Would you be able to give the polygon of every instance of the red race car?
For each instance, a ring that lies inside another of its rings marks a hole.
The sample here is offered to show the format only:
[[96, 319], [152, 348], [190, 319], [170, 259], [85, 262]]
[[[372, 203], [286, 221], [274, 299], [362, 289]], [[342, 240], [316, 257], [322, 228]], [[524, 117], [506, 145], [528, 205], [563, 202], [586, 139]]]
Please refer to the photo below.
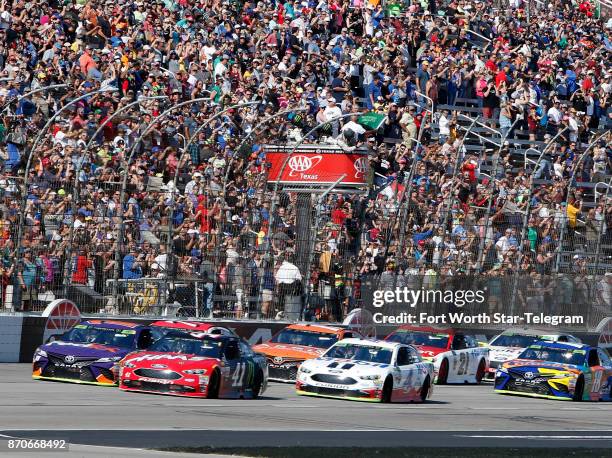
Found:
[[130, 353], [119, 363], [119, 389], [126, 391], [133, 391], [193, 397], [218, 398], [256, 398], [266, 390], [268, 376], [268, 370], [265, 357], [253, 352], [251, 348], [244, 340], [232, 335], [212, 334], [205, 332], [192, 332], [170, 331], [157, 341], [146, 351]]
[[481, 346], [475, 337], [453, 329], [441, 329], [430, 327], [405, 325], [400, 327], [385, 338], [385, 340], [413, 345], [425, 360], [433, 362], [436, 379], [436, 383], [440, 384], [453, 383], [480, 383], [486, 372], [489, 362], [489, 349]]

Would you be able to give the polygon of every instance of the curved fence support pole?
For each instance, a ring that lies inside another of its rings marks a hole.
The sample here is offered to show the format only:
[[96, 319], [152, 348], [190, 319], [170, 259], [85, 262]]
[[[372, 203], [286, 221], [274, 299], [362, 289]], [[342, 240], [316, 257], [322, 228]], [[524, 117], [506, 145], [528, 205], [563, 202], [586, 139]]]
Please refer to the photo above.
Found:
[[[513, 283], [510, 301], [511, 311], [510, 313], [513, 313], [515, 309], [515, 303], [517, 295], [520, 271], [520, 263], [522, 258], [524, 247], [524, 241], [527, 234], [529, 221], [531, 214], [533, 190], [534, 186], [534, 178], [533, 174], [537, 171], [545, 155], [554, 145], [556, 140], [569, 128], [565, 127], [554, 136], [545, 146], [535, 162], [534, 170], [531, 176], [529, 187], [529, 193], [527, 197], [527, 204], [524, 213], [519, 246], [513, 274]], [[530, 148], [532, 150], [537, 151], [536, 149]]]
[[308, 299], [311, 292], [309, 279], [311, 275], [312, 265], [314, 258], [314, 252], [316, 241], [316, 235], [318, 231], [321, 217], [321, 207], [326, 197], [346, 176], [346, 174], [344, 174], [339, 178], [318, 197], [315, 212], [315, 221], [313, 231], [313, 236], [310, 242], [306, 267], [306, 271], [304, 277], [303, 288], [303, 292], [307, 304], [309, 303]]
[[599, 264], [601, 251], [601, 246], [603, 234], [604, 226], [606, 221], [609, 192], [612, 185], [612, 177], [608, 183], [606, 187], [602, 217], [599, 225], [596, 249], [596, 253], [594, 270], [594, 274], [598, 275]]
[[[402, 207], [410, 205], [410, 195], [412, 191], [412, 180], [414, 175], [416, 164], [416, 148], [415, 151], [415, 156], [410, 168], [408, 186], [405, 191], [399, 204], [394, 218], [393, 219], [393, 226], [390, 218], [389, 223], [387, 226], [387, 234], [390, 234], [392, 228], [396, 223], [400, 213], [403, 215], [400, 220], [402, 222], [402, 226], [399, 231], [401, 248], [400, 249], [399, 256], [403, 256], [403, 250], [404, 242], [403, 238], [405, 230], [405, 218], [408, 212], [408, 208], [405, 209]], [[426, 122], [427, 113], [422, 118], [416, 140], [413, 136], [408, 138], [416, 143], [416, 146], [422, 148], [422, 143], [421, 141]], [[434, 100], [419, 91], [415, 91], [415, 94], [427, 100], [432, 108], [428, 109], [424, 110], [430, 114], [433, 123], [434, 117]], [[390, 237], [387, 237], [384, 256], [386, 265], [390, 244]], [[408, 201], [405, 202], [406, 195], [408, 195]]]
[[[385, 245], [384, 261], [386, 266], [391, 241], [391, 237], [389, 235], [397, 222], [398, 218], [401, 222], [399, 233], [400, 239], [399, 241], [400, 247], [397, 255], [400, 259], [403, 255], [405, 240], [405, 231], [408, 208], [410, 204], [410, 196], [412, 192], [414, 175], [416, 168], [418, 152], [418, 148], [423, 148], [420, 138], [422, 131], [420, 128], [419, 134], [417, 138], [410, 137], [409, 139], [415, 142], [415, 148], [414, 155], [410, 170], [409, 172], [408, 181], [397, 208], [392, 225], [391, 224], [391, 218], [387, 228], [387, 239]], [[395, 276], [394, 281], [395, 283], [397, 275]]]
[[[125, 199], [129, 169], [136, 151], [142, 141], [150, 132], [155, 124], [164, 119], [175, 110], [179, 108], [197, 103], [209, 101], [210, 97], [202, 97], [182, 102], [171, 106], [150, 122], [136, 140], [130, 149], [126, 161], [124, 162], [125, 166], [120, 195], [120, 202], [118, 211], [119, 227], [115, 252], [115, 262], [113, 278], [113, 289], [114, 307], [118, 306], [119, 291], [118, 287], [120, 264], [122, 262], [121, 255], [125, 226], [124, 221], [124, 211]], [[169, 266], [167, 261], [166, 272]], [[164, 301], [166, 292], [164, 290]], [[170, 190], [173, 194], [174, 190]], [[172, 201], [173, 206], [175, 201]], [[172, 198], [174, 199], [174, 193]]]
[[[530, 163], [536, 164], [536, 162], [528, 158], [527, 155], [528, 152], [533, 151], [539, 154], [540, 156], [540, 151], [534, 148], [530, 147], [524, 151], [524, 161], [523, 168], [525, 169], [527, 168], [527, 164]], [[538, 169], [536, 167], [536, 169], [534, 171]]]
[[39, 132], [35, 138], [30, 149], [27, 160], [24, 175], [24, 193], [20, 203], [20, 207], [19, 222], [16, 241], [15, 245], [16, 247], [15, 265], [19, 265], [21, 258], [21, 245], [23, 234], [28, 195], [28, 177], [30, 170], [33, 156], [37, 149], [44, 135], [52, 124], [65, 110], [79, 102], [89, 97], [108, 92], [113, 92], [119, 90], [116, 88], [103, 88], [80, 96], [69, 102], [60, 108], [47, 122]]
[[[484, 234], [479, 243], [479, 248], [476, 260], [476, 269], [480, 272], [482, 266], [482, 262], [489, 226], [491, 209], [493, 200], [493, 194], [495, 186], [495, 180], [491, 180], [490, 184], [492, 188], [487, 201], [487, 206], [485, 214]], [[493, 174], [496, 175], [499, 161], [504, 144], [508, 136], [512, 131], [517, 123], [521, 119], [517, 118], [506, 133], [501, 136], [500, 143], [493, 165]]]
[[23, 99], [34, 94], [48, 90], [62, 88], [66, 88], [70, 86], [67, 84], [55, 84], [53, 85], [45, 86], [28, 92], [21, 95], [16, 98], [11, 100], [7, 102], [0, 113], [0, 116], [3, 116], [6, 111], [8, 111], [12, 103], [16, 102], [17, 104]]
[[[478, 121], [479, 117], [473, 118], [469, 127], [468, 127], [456, 152], [457, 156], [453, 172], [453, 180], [457, 173], [459, 167], [461, 155], [465, 141]], [[451, 185], [450, 193], [446, 205], [443, 222], [441, 226], [443, 230], [442, 239], [442, 245], [444, 245], [446, 241], [446, 229], [448, 222], [448, 218], [453, 201], [453, 190]], [[436, 267], [439, 267], [440, 263], [439, 257], [436, 261]]]
[[[276, 204], [278, 192], [283, 174], [291, 157], [304, 142], [315, 132], [322, 127], [329, 123], [338, 121], [353, 116], [358, 116], [362, 114], [361, 112], [350, 112], [318, 124], [311, 129], [297, 142], [293, 145], [287, 154], [281, 166], [278, 177], [275, 182], [272, 197], [267, 237], [268, 249], [268, 257], [262, 261], [265, 265], [266, 261], [271, 262], [273, 268], [274, 262], [274, 257], [272, 239], [271, 235], [274, 228], [274, 215], [276, 208]], [[260, 282], [259, 301], [261, 303], [262, 299], [264, 280], [264, 276], [263, 274]], [[303, 282], [307, 283], [309, 279], [303, 278]]]
[[561, 228], [559, 242], [559, 246], [557, 252], [554, 271], [558, 274], [560, 267], [563, 248], [563, 243], [568, 223], [567, 208], [572, 187], [576, 187], [576, 174], [583, 160], [590, 151], [597, 143], [600, 139], [609, 134], [609, 132], [607, 131], [600, 135], [589, 144], [574, 166], [570, 180], [568, 184], [568, 188], [564, 204], [564, 209], [565, 213], [563, 216], [561, 223]]
[[[258, 132], [261, 127], [267, 125], [271, 121], [277, 118], [293, 112], [301, 112], [308, 111], [310, 108], [294, 108], [290, 109], [287, 109], [273, 114], [267, 117], [262, 120], [256, 125], [253, 128], [242, 140], [236, 149], [236, 151], [240, 151], [246, 143], [254, 134]], [[233, 155], [229, 163], [224, 177], [223, 188], [223, 194], [222, 198], [225, 202], [226, 192], [226, 188], [228, 180], [230, 170], [234, 160], [235, 155]]]
[[[194, 141], [202, 130], [215, 120], [230, 110], [259, 104], [261, 102], [248, 102], [244, 103], [233, 105], [226, 108], [205, 120], [196, 130], [189, 140], [185, 142], [174, 173], [173, 182], [171, 204], [167, 227], [166, 247], [167, 267], [170, 265], [168, 261], [173, 259], [174, 244], [172, 243], [174, 210], [175, 204], [175, 193], [177, 189], [178, 178], [181, 164], [182, 164], [189, 153], [189, 150]], [[199, 317], [199, 309], [196, 307], [196, 317]], [[168, 270], [167, 268], [165, 277], [167, 282], [169, 268]]]
[[[266, 124], [270, 121], [282, 115], [297, 111], [307, 111], [309, 108], [295, 108], [282, 111], [274, 114], [262, 120], [243, 138], [236, 151], [240, 151], [248, 139], [259, 130], [260, 127]], [[184, 153], [189, 150], [191, 146], [197, 139], [201, 131], [209, 125], [214, 119], [211, 119], [206, 121], [196, 129], [184, 147]], [[232, 164], [236, 155], [233, 155], [228, 163], [226, 173], [224, 177], [222, 198], [225, 202], [227, 182]], [[220, 237], [217, 237], [216, 250], [215, 256], [217, 257], [217, 262], [220, 254]], [[231, 107], [227, 109], [255, 105], [261, 102], [248, 102], [237, 106]], [[170, 252], [173, 247], [169, 241], [169, 246], [167, 250], [168, 256], [170, 256]], [[169, 221], [169, 226], [168, 233], [171, 233], [172, 216]], [[174, 189], [176, 189], [178, 175], [173, 182]], [[179, 164], [181, 164], [183, 156], [180, 157]], [[228, 111], [224, 110], [220, 115]]]
[[[401, 225], [399, 229], [399, 252], [397, 253], [398, 259], [402, 259], [404, 250], [407, 218], [410, 204], [410, 196], [412, 192], [414, 174], [416, 169], [417, 157], [417, 147], [422, 148], [422, 136], [425, 128], [427, 113], [422, 119], [416, 139], [410, 137], [411, 140], [416, 142], [415, 152], [409, 175], [408, 184], [399, 203], [394, 220], [393, 225], [388, 227], [387, 232], [387, 238], [384, 257], [386, 265], [387, 261], [389, 248], [391, 239], [390, 235], [392, 227], [395, 226], [398, 216], [400, 216]], [[431, 109], [425, 111], [429, 111], [433, 123], [434, 117], [434, 100], [419, 91], [415, 91], [416, 95], [426, 99], [430, 103]], [[395, 289], [397, 282], [397, 271], [393, 281], [393, 288]]]
[[[155, 96], [153, 97], [146, 97], [130, 103], [122, 107], [104, 120], [88, 141], [84, 148], [84, 154], [87, 154], [92, 144], [105, 127], [114, 119], [121, 114], [135, 106], [140, 104], [145, 101], [159, 99], [167, 99], [167, 96]], [[71, 281], [70, 268], [72, 256], [74, 239], [74, 220], [69, 232], [69, 243], [67, 251], [67, 261], [64, 272], [64, 295], [66, 295], [67, 287]], [[74, 181], [72, 203], [71, 207], [72, 217], [75, 218], [80, 190], [80, 182], [79, 177], [83, 164], [83, 157], [77, 164]]]
[[[263, 119], [251, 129], [251, 131], [242, 139], [240, 144], [236, 147], [236, 152], [240, 151], [251, 137], [255, 134], [259, 132], [259, 129], [275, 119], [293, 112], [304, 112], [309, 110], [309, 108], [302, 108], [294, 107], [296, 108], [287, 109], [273, 114]], [[230, 171], [236, 155], [234, 154], [230, 159], [224, 177], [222, 195], [222, 203], [225, 204], [227, 187]], [[217, 237], [215, 249], [215, 265], [219, 264], [221, 249], [220, 247], [222, 239], [221, 237]], [[265, 272], [265, 266], [261, 271], [262, 279]], [[259, 316], [261, 310], [257, 310], [257, 315]]]

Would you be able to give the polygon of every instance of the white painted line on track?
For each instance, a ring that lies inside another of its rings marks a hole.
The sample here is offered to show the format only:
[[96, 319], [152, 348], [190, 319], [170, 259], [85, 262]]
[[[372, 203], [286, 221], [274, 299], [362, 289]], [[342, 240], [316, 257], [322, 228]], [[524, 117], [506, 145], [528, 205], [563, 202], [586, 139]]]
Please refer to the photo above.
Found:
[[[102, 431], [106, 432], [127, 431], [170, 431], [174, 432], [187, 431], [201, 431], [205, 432], [228, 431], [231, 429], [222, 429], [190, 428], [182, 427], [178, 429], [174, 428], [91, 428], [4, 428], [0, 426], [0, 430], [4, 432], [13, 432], [11, 431], [24, 432], [53, 431], [63, 432], [66, 431]], [[467, 435], [468, 431], [435, 429], [418, 429], [419, 432], [439, 432], [454, 433], [459, 437], [480, 437], [503, 438], [542, 437], [572, 437], [570, 436], [563, 436], [549, 435], [545, 436], [525, 435]], [[326, 428], [323, 432], [393, 432], [406, 431], [403, 429], [330, 429]], [[610, 435], [600, 436], [608, 439], [612, 439], [612, 430], [590, 429], [592, 430], [578, 430], [572, 429], [571, 432], [600, 433], [611, 433]], [[280, 431], [277, 429], [258, 429], [252, 428], [248, 429], [240, 428], [232, 428], [231, 430], [249, 431], [253, 432]], [[320, 431], [322, 430], [304, 429], [283, 429], [282, 432], [303, 432]], [[578, 437], [590, 437], [588, 436], [575, 436]]]
[[608, 440], [612, 441], [612, 435], [595, 435], [591, 436], [583, 435], [457, 435], [458, 437], [473, 438], [482, 438], [505, 439], [514, 439], [557, 440], [583, 440], [587, 439], [594, 440]]
[[[251, 428], [247, 429], [234, 427], [225, 429], [178, 428], [131, 428], [127, 429], [87, 428], [49, 428], [23, 429], [9, 428], [5, 429], [0, 427], [0, 430], [7, 432], [27, 432], [50, 431], [64, 432], [79, 431], [95, 431], [112, 432], [137, 431], [170, 431], [174, 432], [189, 431], [204, 431], [209, 432], [237, 430], [248, 432], [277, 432], [281, 431], [282, 433], [289, 432], [320, 432], [322, 429], [257, 429]], [[382, 429], [332, 429], [326, 428], [324, 432], [395, 432], [406, 431], [403, 429], [394, 428]], [[0, 437], [11, 437], [1, 435]]]
[[609, 409], [593, 407], [587, 409], [583, 408], [579, 408], [575, 407], [574, 408], [566, 407], [564, 408], [559, 409], [561, 410], [574, 411], [586, 411], [590, 412], [594, 410], [596, 410], [600, 411], [609, 410]]
[[469, 407], [465, 410], [476, 411], [497, 410], [505, 410], [503, 411], [510, 410], [524, 410], [524, 409], [516, 407], [517, 408], [505, 407]]

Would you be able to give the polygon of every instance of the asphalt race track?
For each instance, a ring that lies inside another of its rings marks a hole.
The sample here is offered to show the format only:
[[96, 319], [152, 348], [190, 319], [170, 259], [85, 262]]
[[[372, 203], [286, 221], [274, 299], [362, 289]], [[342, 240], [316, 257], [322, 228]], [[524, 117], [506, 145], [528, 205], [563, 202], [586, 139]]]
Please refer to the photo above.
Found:
[[436, 386], [432, 400], [424, 404], [395, 404], [385, 405], [296, 396], [291, 385], [271, 384], [262, 398], [257, 400], [203, 400], [144, 394], [124, 393], [115, 388], [37, 381], [30, 379], [30, 366], [25, 364], [2, 364], [0, 379], [0, 437], [45, 438], [64, 438], [75, 444], [144, 448], [159, 448], [173, 446], [285, 446], [306, 445], [329, 446], [453, 446], [564, 447], [612, 447], [612, 403], [578, 403], [533, 399], [493, 394], [491, 385], [471, 386]]

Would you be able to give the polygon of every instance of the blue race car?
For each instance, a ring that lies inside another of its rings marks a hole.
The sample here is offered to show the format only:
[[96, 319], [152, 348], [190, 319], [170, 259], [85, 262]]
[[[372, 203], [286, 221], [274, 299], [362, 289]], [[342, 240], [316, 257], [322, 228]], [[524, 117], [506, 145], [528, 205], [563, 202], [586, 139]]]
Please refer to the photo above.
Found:
[[57, 340], [39, 347], [34, 354], [32, 378], [37, 379], [52, 380], [68, 382], [101, 385], [115, 385], [117, 381], [113, 367], [130, 352], [147, 348], [154, 342], [150, 327], [134, 323], [105, 320], [88, 320], [82, 322], [63, 335]]
[[604, 349], [582, 344], [539, 341], [526, 348], [517, 359], [505, 362], [498, 368], [495, 378], [495, 392], [561, 400], [588, 401], [612, 401], [612, 360]]

